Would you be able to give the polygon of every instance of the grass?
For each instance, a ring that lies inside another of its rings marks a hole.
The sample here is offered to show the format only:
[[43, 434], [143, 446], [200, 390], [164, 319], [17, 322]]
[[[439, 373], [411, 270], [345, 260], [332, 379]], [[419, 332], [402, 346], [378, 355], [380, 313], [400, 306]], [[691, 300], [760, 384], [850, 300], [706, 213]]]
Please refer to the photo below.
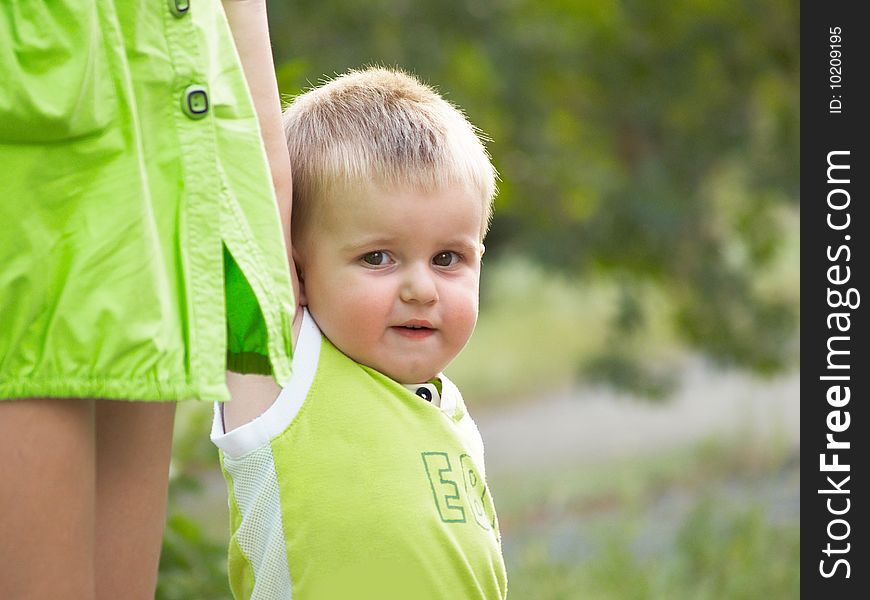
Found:
[[508, 567], [510, 598], [553, 600], [584, 598], [624, 599], [790, 599], [799, 597], [799, 555], [800, 549], [798, 492], [799, 467], [785, 449], [712, 441], [689, 451], [575, 471], [564, 470], [491, 482], [498, 507]]
[[676, 547], [666, 553], [640, 557], [632, 545], [632, 533], [618, 526], [608, 532], [608, 538], [594, 557], [582, 562], [555, 561], [547, 550], [545, 539], [529, 544], [517, 562], [509, 567], [509, 597], [519, 599], [552, 600], [574, 600], [580, 598], [594, 598], [598, 600], [681, 600], [754, 600], [758, 598], [789, 600], [800, 597], [799, 561], [800, 553], [799, 529], [797, 525], [783, 526], [770, 523], [761, 509], [753, 508], [726, 511], [716, 500], [704, 500], [695, 507], [678, 530]]

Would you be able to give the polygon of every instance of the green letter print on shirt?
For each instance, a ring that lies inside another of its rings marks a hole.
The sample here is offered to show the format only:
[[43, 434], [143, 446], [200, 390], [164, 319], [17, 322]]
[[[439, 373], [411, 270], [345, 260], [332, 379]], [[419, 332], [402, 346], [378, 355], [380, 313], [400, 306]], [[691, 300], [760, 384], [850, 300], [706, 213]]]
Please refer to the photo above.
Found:
[[466, 521], [464, 508], [460, 504], [459, 488], [447, 453], [443, 452], [425, 452], [421, 454], [441, 521], [449, 523], [462, 523]]
[[462, 481], [464, 485], [465, 497], [461, 498], [457, 475], [453, 470], [449, 455], [445, 452], [423, 452], [422, 456], [426, 471], [440, 517], [443, 522], [458, 523], [466, 523], [465, 508], [470, 509], [476, 523], [487, 532], [495, 528], [495, 511], [491, 496], [484, 481], [480, 476], [470, 456], [463, 453], [459, 458]]
[[478, 525], [487, 531], [492, 529], [495, 524], [495, 514], [493, 502], [485, 483], [479, 475], [469, 455], [463, 454], [460, 459], [465, 484], [467, 501]]

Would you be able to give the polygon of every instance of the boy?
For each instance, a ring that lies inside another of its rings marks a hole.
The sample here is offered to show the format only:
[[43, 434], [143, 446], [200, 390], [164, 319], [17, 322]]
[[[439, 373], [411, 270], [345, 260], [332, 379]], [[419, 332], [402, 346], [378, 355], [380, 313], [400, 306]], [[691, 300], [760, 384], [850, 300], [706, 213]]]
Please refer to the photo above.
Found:
[[291, 242], [301, 290], [294, 328], [293, 375], [281, 390], [237, 376], [229, 382], [235, 399], [216, 413], [212, 438], [219, 447], [230, 494], [231, 514], [230, 581], [236, 598], [361, 599], [505, 598], [506, 581], [495, 512], [484, 478], [482, 441], [457, 389], [441, 372], [470, 338], [477, 317], [480, 264], [495, 188], [495, 172], [477, 134], [461, 113], [416, 79], [400, 72], [374, 68], [346, 74], [297, 98], [283, 114], [294, 176]]

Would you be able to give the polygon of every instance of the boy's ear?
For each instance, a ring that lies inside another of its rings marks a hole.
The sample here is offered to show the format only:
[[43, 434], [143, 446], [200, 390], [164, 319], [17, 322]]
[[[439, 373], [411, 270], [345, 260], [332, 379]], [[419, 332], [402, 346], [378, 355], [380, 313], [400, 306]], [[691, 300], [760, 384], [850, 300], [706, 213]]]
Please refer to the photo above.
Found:
[[307, 306], [308, 303], [305, 291], [305, 284], [302, 263], [301, 258], [296, 248], [292, 247], [292, 253], [293, 263], [295, 268], [299, 286], [298, 288], [299, 297], [298, 304], [302, 306]]

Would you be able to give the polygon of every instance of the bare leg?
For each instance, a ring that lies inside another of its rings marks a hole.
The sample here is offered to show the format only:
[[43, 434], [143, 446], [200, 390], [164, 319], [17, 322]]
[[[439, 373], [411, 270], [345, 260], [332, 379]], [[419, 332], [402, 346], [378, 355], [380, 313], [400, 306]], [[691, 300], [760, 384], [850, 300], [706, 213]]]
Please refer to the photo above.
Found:
[[96, 597], [100, 599], [154, 599], [161, 544], [165, 522], [168, 477], [175, 403], [155, 403], [100, 400], [96, 402], [97, 492], [97, 512], [95, 553]]
[[0, 401], [0, 539], [0, 595], [11, 600], [53, 598], [88, 599], [94, 596], [94, 567], [93, 563], [95, 490], [94, 405], [92, 400], [70, 399], [32, 399]]

